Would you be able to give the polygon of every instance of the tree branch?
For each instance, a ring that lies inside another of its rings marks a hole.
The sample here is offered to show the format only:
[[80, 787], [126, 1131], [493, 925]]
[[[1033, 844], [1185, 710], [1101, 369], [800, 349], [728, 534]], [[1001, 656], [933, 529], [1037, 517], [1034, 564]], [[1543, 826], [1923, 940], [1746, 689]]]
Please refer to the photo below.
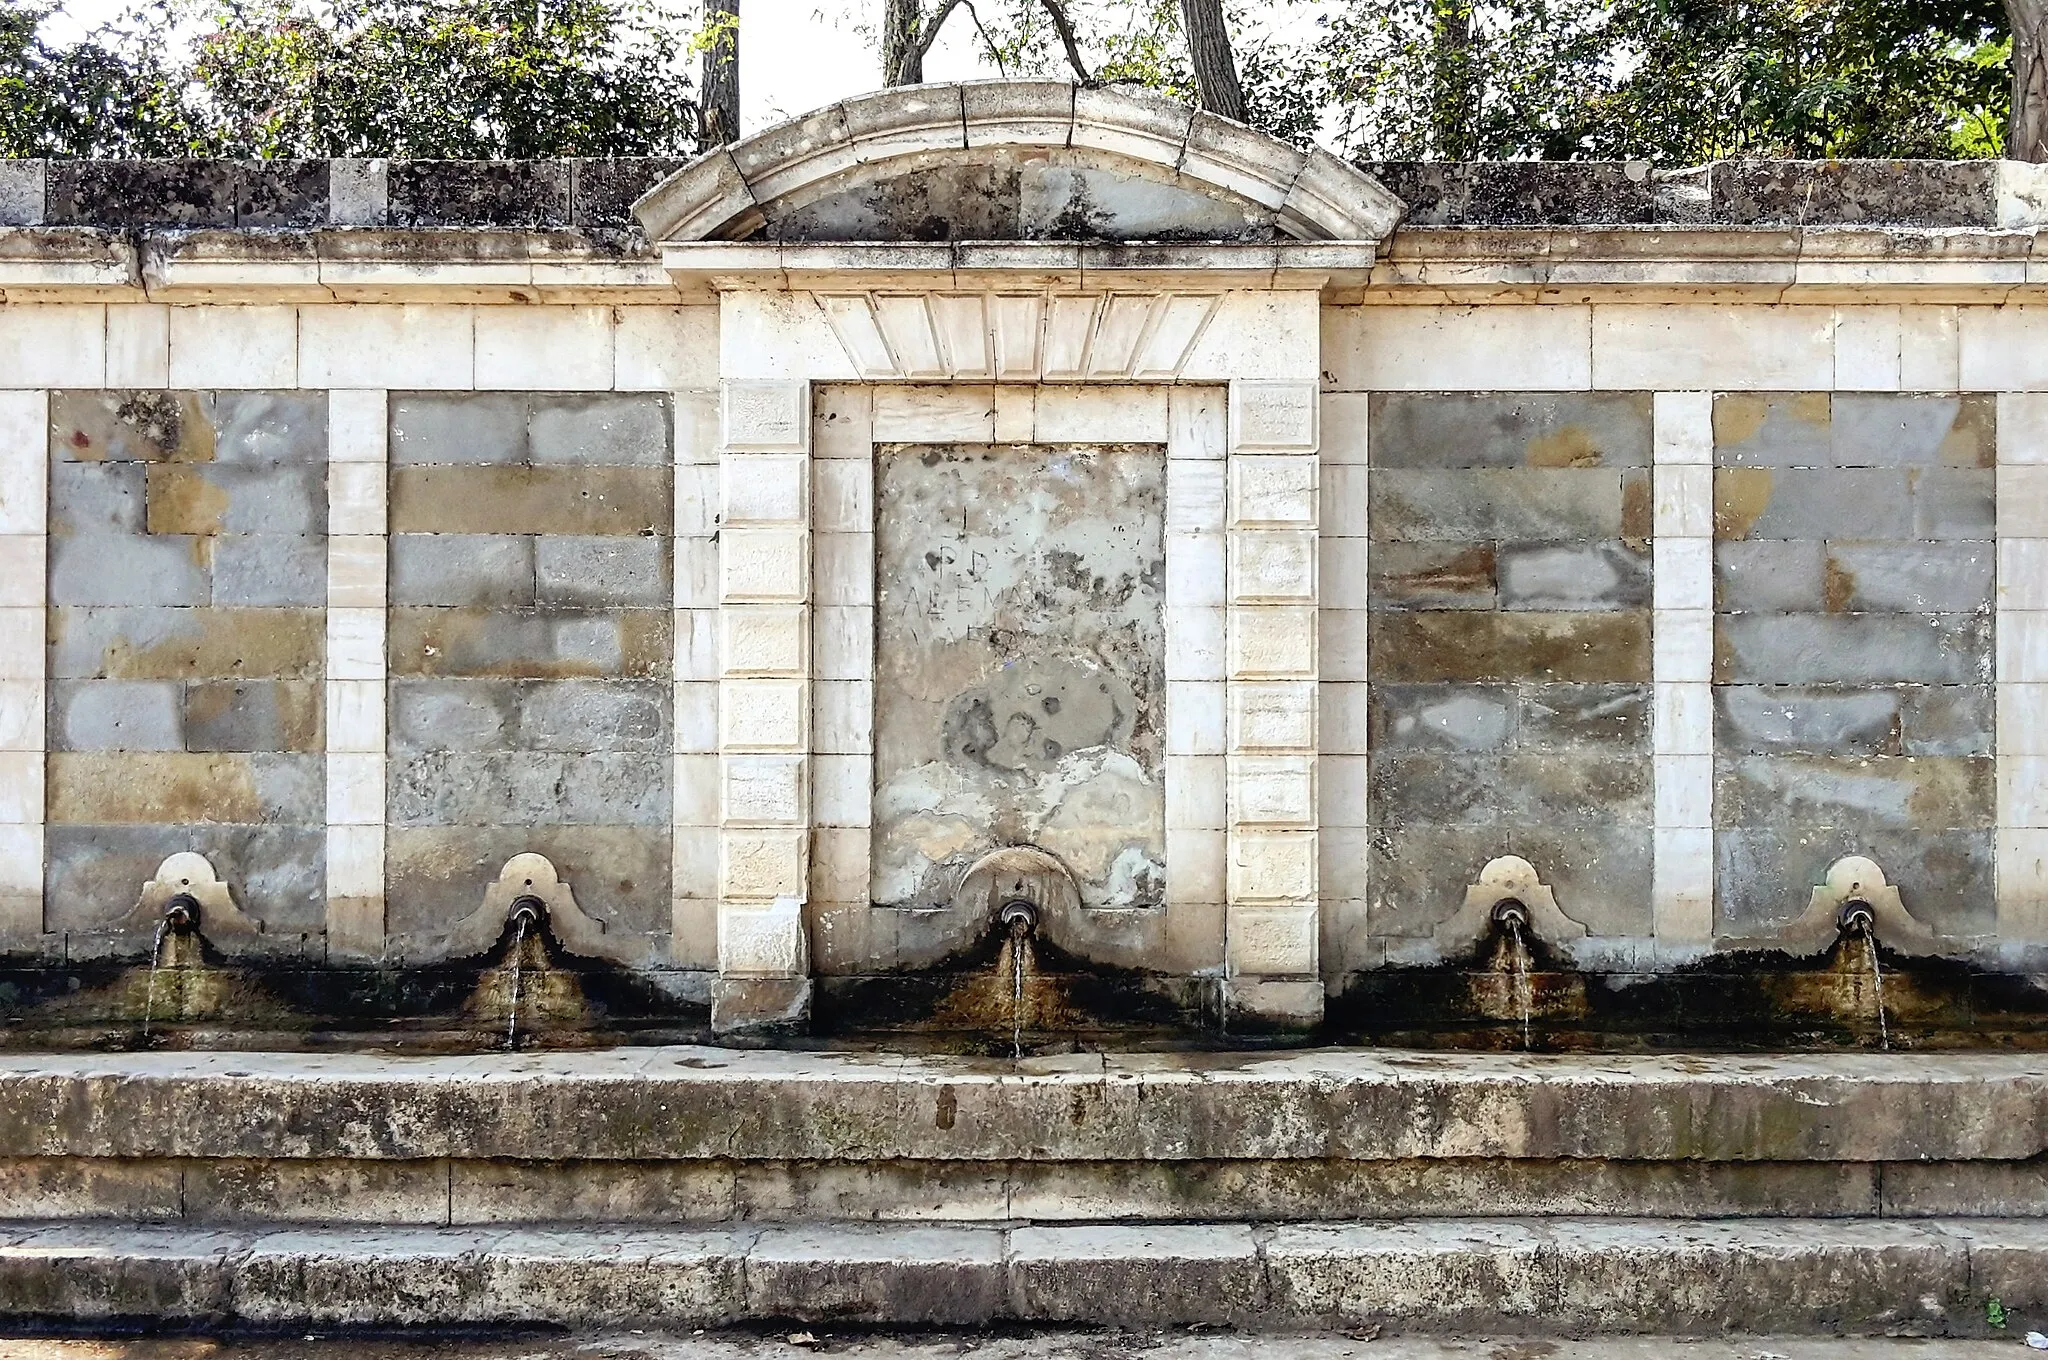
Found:
[[1069, 63], [1076, 73], [1078, 79], [1083, 85], [1093, 84], [1094, 80], [1081, 57], [1073, 27], [1064, 5], [1064, 0], [1042, 0], [1042, 4], [1049, 14], [1062, 42]]

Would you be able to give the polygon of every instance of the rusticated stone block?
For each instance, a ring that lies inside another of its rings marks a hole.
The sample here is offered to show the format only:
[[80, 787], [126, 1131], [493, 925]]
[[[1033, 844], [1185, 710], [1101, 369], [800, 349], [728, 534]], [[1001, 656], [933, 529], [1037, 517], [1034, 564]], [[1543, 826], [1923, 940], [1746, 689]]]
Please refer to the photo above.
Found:
[[1394, 542], [1373, 542], [1368, 555], [1368, 568], [1371, 577], [1369, 602], [1372, 609], [1454, 609], [1487, 610], [1498, 607], [1495, 548], [1492, 543]]
[[1715, 399], [1712, 418], [1716, 461], [1724, 466], [1833, 467], [1830, 393], [1807, 393], [1723, 393]]
[[49, 475], [49, 529], [52, 536], [81, 535], [139, 534], [145, 532], [145, 506], [146, 466], [134, 463], [105, 463], [77, 462], [62, 457], [53, 460]]
[[58, 751], [184, 750], [185, 746], [183, 688], [176, 682], [91, 681], [53, 681], [49, 694], [48, 749]]
[[528, 457], [536, 465], [669, 467], [672, 463], [673, 426], [669, 398], [662, 394], [620, 393], [616, 394], [539, 394], [530, 398], [528, 425]]
[[147, 468], [147, 531], [153, 535], [186, 534], [325, 534], [327, 495], [325, 469], [314, 465], [158, 464]]
[[538, 613], [452, 608], [394, 608], [389, 615], [389, 651], [392, 675], [552, 678], [599, 677], [662, 678], [671, 670], [671, 611], [637, 609], [595, 613]]
[[1520, 714], [1519, 694], [1512, 686], [1443, 684], [1428, 685], [1379, 684], [1372, 687], [1370, 696], [1371, 736], [1368, 749], [1375, 754], [1403, 750], [1495, 751], [1507, 748], [1515, 737]]
[[327, 539], [313, 535], [301, 536], [263, 533], [246, 535], [228, 534], [209, 539], [213, 579], [212, 604], [223, 606], [319, 608], [327, 603]]
[[560, 534], [632, 535], [667, 532], [671, 525], [669, 472], [655, 468], [498, 466], [480, 467], [417, 466], [393, 468], [389, 487], [392, 533]]
[[516, 464], [527, 461], [526, 430], [530, 399], [525, 393], [486, 392], [432, 393], [392, 393], [388, 399], [389, 453], [392, 466]]
[[1376, 753], [1372, 758], [1373, 813], [1377, 824], [1400, 825], [1425, 821], [1440, 825], [1485, 825], [1500, 819], [1515, 823], [1585, 825], [1610, 821], [1647, 823], [1649, 818], [1650, 764], [1639, 751], [1619, 750], [1611, 753], [1597, 750], [1580, 752], [1517, 752], [1504, 755], [1470, 756], [1434, 751]]
[[1718, 687], [1715, 691], [1717, 743], [1723, 750], [1736, 753], [1806, 752], [1841, 755], [1984, 756], [1991, 755], [1993, 703], [1989, 685], [1899, 686], [1858, 690], [1747, 685]]
[[1993, 534], [1993, 472], [1985, 468], [1821, 468], [1721, 467], [1715, 474], [1715, 534], [1720, 539], [1990, 539]]
[[1371, 664], [1374, 677], [1393, 682], [1496, 681], [1525, 680], [1613, 682], [1648, 681], [1650, 659], [1649, 612], [1439, 612], [1390, 612], [1376, 616], [1371, 642]]
[[1571, 544], [1503, 544], [1496, 549], [1499, 608], [1513, 610], [1616, 610], [1649, 607], [1651, 591], [1649, 552], [1616, 541]]
[[1768, 539], [1751, 541], [1724, 541], [1714, 544], [1715, 608], [1724, 612], [1816, 612], [1847, 607], [1847, 585], [1827, 573], [1827, 544], [1819, 540]]
[[327, 403], [324, 393], [109, 391], [53, 392], [51, 402], [51, 447], [53, 459], [80, 462], [124, 461], [193, 463], [318, 464], [326, 457]]
[[101, 606], [199, 606], [209, 603], [212, 588], [205, 540], [187, 536], [153, 537], [93, 534], [58, 537], [51, 540], [49, 598], [54, 605]]
[[528, 851], [546, 855], [575, 893], [584, 912], [606, 923], [608, 934], [663, 935], [669, 927], [670, 836], [666, 826], [626, 827], [570, 826], [551, 820], [532, 826], [462, 827], [395, 827], [386, 836], [387, 926], [394, 936], [438, 934], [475, 911], [507, 858]]
[[51, 930], [102, 929], [134, 908], [140, 888], [168, 855], [189, 850], [206, 855], [246, 912], [263, 921], [271, 933], [320, 930], [325, 916], [325, 829], [319, 825], [231, 825], [202, 822], [193, 824], [51, 825], [47, 832], [47, 924]]
[[1870, 393], [1836, 393], [1831, 397], [1832, 445], [1835, 463], [1840, 466], [1907, 466], [1965, 468], [1991, 468], [1995, 462], [1996, 398], [1992, 393], [1945, 395]]
[[1368, 456], [1377, 468], [1568, 468], [1648, 466], [1651, 454], [1651, 401], [1648, 393], [1539, 393], [1535, 394], [1383, 393], [1370, 398]]
[[1803, 467], [1809, 468], [1992, 467], [1995, 454], [1995, 401], [1989, 394], [1814, 393], [1723, 393], [1716, 398], [1713, 417], [1717, 461], [1725, 466]]
[[1722, 539], [1907, 539], [1913, 537], [1913, 471], [1905, 469], [1721, 467], [1714, 478], [1715, 537]]
[[52, 752], [47, 763], [47, 817], [51, 824], [158, 823], [318, 823], [324, 821], [325, 790], [322, 760], [317, 756], [259, 753], [127, 752]]
[[662, 393], [534, 394], [530, 393], [395, 393], [390, 400], [390, 446], [394, 466], [515, 464], [666, 467], [673, 461], [670, 399]]
[[249, 680], [189, 683], [183, 689], [183, 725], [186, 749], [193, 751], [317, 753], [324, 749], [324, 691], [318, 682]]
[[1717, 822], [1722, 825], [1779, 825], [1936, 830], [1992, 826], [1995, 806], [1992, 758], [1963, 757], [1771, 755], [1718, 758], [1715, 802]]
[[525, 535], [402, 533], [389, 538], [390, 602], [397, 605], [529, 607], [535, 603], [534, 538]]
[[465, 679], [439, 680], [396, 679], [390, 682], [389, 742], [393, 754], [438, 750], [508, 750], [517, 748], [519, 688], [515, 682]]
[[1991, 681], [1991, 618], [1981, 614], [1725, 615], [1717, 619], [1714, 670], [1715, 683], [1883, 685], [1888, 683], [1981, 684]]
[[669, 822], [668, 759], [637, 752], [428, 752], [391, 763], [388, 814], [393, 826], [567, 825], [664, 826]]
[[1993, 754], [1995, 710], [1994, 692], [1990, 685], [1912, 687], [1899, 690], [1901, 707], [1901, 747], [1904, 754], [1919, 756], [1987, 756]]
[[625, 606], [662, 607], [670, 601], [669, 541], [666, 537], [550, 536], [540, 538], [535, 543], [537, 591], [540, 603], [582, 608]]
[[1532, 752], [1635, 749], [1647, 753], [1650, 733], [1649, 690], [1641, 685], [1609, 684], [1553, 684], [1523, 686], [1520, 690], [1520, 713], [1515, 742], [1521, 749]]
[[603, 751], [664, 752], [670, 749], [667, 694], [659, 684], [629, 683], [597, 683], [564, 681], [523, 687], [518, 703], [520, 740], [528, 749], [544, 751]]
[[1650, 529], [1648, 469], [1564, 468], [1525, 468], [1374, 469], [1370, 485], [1369, 532], [1377, 540], [1470, 542], [1481, 540], [1567, 541], [1645, 537]]
[[257, 678], [318, 679], [322, 673], [325, 639], [324, 615], [316, 610], [152, 607], [55, 607], [50, 610], [50, 665], [52, 678], [165, 679]]
[[664, 752], [669, 750], [667, 697], [661, 685], [646, 682], [524, 681], [457, 680], [401, 681], [392, 682], [391, 740], [395, 751], [465, 750], [606, 751]]

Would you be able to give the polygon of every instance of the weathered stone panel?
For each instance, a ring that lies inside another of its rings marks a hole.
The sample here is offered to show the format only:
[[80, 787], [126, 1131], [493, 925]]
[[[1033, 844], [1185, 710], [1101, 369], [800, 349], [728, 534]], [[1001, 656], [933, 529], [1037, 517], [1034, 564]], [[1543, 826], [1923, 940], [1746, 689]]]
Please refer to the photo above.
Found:
[[1715, 807], [1719, 927], [1724, 933], [1755, 936], [1798, 914], [1834, 859], [1851, 854], [1873, 857], [1899, 887], [1907, 910], [1943, 933], [1972, 934], [1992, 928], [1995, 788], [1992, 754], [1994, 405], [1991, 397], [1896, 394], [1763, 393], [1722, 395], [1715, 404]]
[[1007, 844], [1038, 844], [1073, 869], [1089, 906], [1150, 907], [1164, 902], [1164, 450], [1156, 446], [889, 446], [877, 450], [876, 782], [872, 893], [879, 905], [928, 908], [948, 903], [965, 867], [982, 854]]
[[1651, 402], [1640, 393], [1507, 395], [1420, 393], [1373, 396], [1368, 410], [1370, 571], [1370, 923], [1379, 937], [1427, 935], [1455, 910], [1486, 860], [1508, 853], [1530, 859], [1568, 912], [1602, 935], [1647, 933], [1654, 796], [1650, 752], [1651, 606], [1650, 504]]
[[55, 930], [94, 930], [125, 914], [160, 860], [183, 849], [207, 853], [242, 905], [274, 934], [319, 931], [324, 909], [324, 610], [326, 599], [326, 401], [315, 393], [96, 391], [53, 393], [49, 436], [51, 517], [46, 785], [48, 884], [45, 923]]
[[390, 402], [391, 506], [386, 869], [388, 929], [406, 953], [471, 913], [507, 858], [531, 850], [552, 859], [584, 909], [624, 935], [656, 935], [667, 929], [671, 803], [671, 419], [666, 399], [655, 395], [394, 394]]

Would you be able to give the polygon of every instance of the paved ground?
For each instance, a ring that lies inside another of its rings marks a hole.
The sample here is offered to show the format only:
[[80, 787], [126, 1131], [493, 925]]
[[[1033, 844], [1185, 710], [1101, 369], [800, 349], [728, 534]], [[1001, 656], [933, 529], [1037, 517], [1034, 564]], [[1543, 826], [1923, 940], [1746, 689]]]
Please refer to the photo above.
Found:
[[822, 1355], [845, 1360], [1168, 1360], [1985, 1360], [2033, 1354], [2016, 1335], [1999, 1341], [1964, 1341], [1756, 1338], [1735, 1341], [1657, 1338], [1586, 1341], [1382, 1338], [1336, 1335], [1056, 1332], [922, 1336], [844, 1335], [822, 1330], [797, 1335], [728, 1333], [683, 1335], [628, 1333], [579, 1337], [391, 1339], [387, 1338], [277, 1337], [220, 1339], [66, 1339], [0, 1338], [0, 1360], [803, 1360]]

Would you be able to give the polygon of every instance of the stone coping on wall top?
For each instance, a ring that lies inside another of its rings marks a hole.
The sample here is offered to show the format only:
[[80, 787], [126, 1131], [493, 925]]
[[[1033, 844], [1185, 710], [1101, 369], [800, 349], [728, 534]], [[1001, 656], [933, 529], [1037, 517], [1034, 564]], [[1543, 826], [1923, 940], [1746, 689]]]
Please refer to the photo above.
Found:
[[685, 1159], [695, 1158], [1124, 1160], [1129, 1159], [1539, 1157], [1761, 1161], [2020, 1160], [2048, 1151], [2048, 1076], [2035, 1056], [1997, 1053], [1770, 1055], [1554, 1056], [1332, 1049], [1266, 1054], [1076, 1054], [1014, 1062], [925, 1056], [650, 1047], [579, 1053], [421, 1057], [306, 1053], [0, 1054], [0, 1156], [80, 1156]]
[[[0, 161], [0, 226], [56, 226], [302, 229], [324, 226], [622, 229], [640, 235], [629, 208], [639, 196], [687, 163], [687, 158], [626, 157], [500, 161], [377, 159]], [[1357, 162], [1407, 203], [1406, 226], [1857, 225], [1991, 230], [2048, 224], [2047, 167], [1996, 161], [1801, 161], [1739, 160], [1665, 171], [1641, 162]]]
[[514, 303], [706, 301], [721, 288], [820, 287], [918, 290], [1016, 284], [1089, 290], [1092, 273], [1103, 287], [1316, 287], [1331, 301], [1570, 301], [1598, 296], [1650, 301], [1726, 297], [1749, 300], [2003, 302], [2048, 289], [2048, 250], [2036, 250], [2037, 232], [1921, 228], [1640, 226], [1588, 228], [1404, 228], [1374, 257], [1369, 243], [1188, 244], [1024, 242], [786, 244], [671, 242], [659, 251], [629, 233], [495, 228], [147, 229], [0, 226], [0, 302], [86, 301], [207, 303], [432, 301]]

